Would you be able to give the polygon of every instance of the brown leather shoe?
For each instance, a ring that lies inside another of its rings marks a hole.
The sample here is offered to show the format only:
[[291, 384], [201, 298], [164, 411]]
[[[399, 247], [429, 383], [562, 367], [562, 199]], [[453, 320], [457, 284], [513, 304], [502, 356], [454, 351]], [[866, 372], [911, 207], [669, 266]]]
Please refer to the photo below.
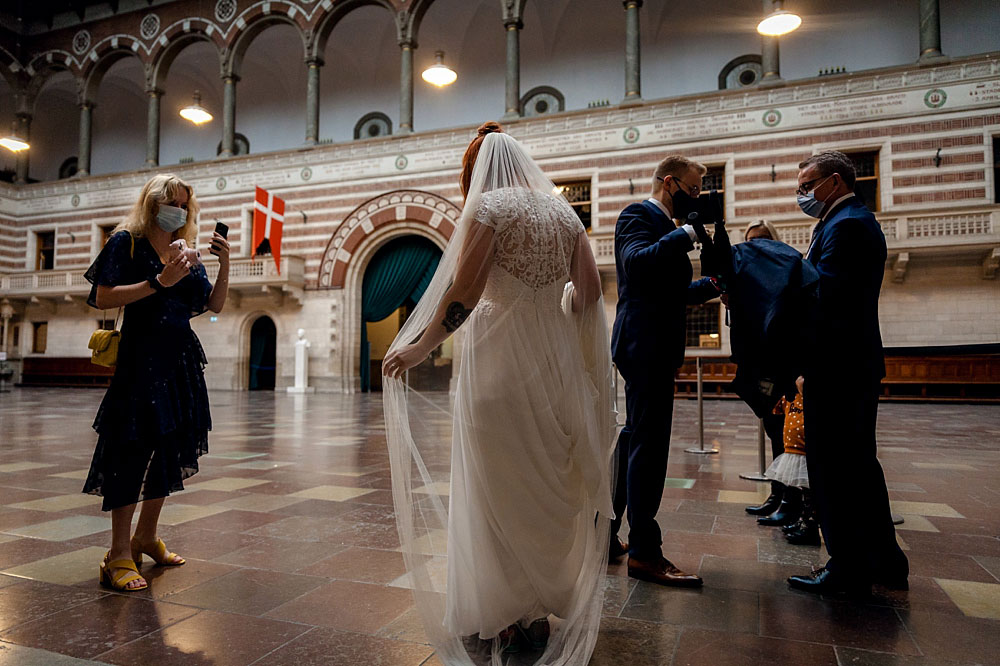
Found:
[[628, 560], [628, 575], [633, 578], [665, 586], [684, 587], [699, 587], [703, 586], [703, 581], [699, 576], [681, 571], [668, 560], [662, 556], [655, 560], [647, 561], [634, 558], [630, 556]]
[[616, 562], [622, 557], [628, 553], [629, 545], [616, 536], [611, 537], [609, 549], [609, 561]]

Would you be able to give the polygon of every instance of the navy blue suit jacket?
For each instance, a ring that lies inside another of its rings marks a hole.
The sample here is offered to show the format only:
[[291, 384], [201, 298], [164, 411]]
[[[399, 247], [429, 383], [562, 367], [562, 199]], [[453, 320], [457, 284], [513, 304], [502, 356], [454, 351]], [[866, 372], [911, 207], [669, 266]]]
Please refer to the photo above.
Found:
[[816, 345], [808, 366], [812, 373], [834, 384], [858, 384], [869, 379], [875, 386], [885, 374], [884, 357], [879, 325], [878, 302], [887, 254], [885, 237], [875, 217], [859, 198], [852, 197], [839, 204], [827, 219], [816, 226], [807, 259], [818, 269], [820, 278]]
[[695, 246], [686, 231], [677, 227], [655, 204], [646, 201], [629, 205], [618, 217], [615, 234], [615, 251], [618, 293], [617, 311], [612, 334], [612, 358], [628, 381], [633, 369], [672, 370], [683, 364], [686, 336], [686, 304], [704, 303], [719, 294], [707, 278], [691, 283], [693, 270], [687, 254]]

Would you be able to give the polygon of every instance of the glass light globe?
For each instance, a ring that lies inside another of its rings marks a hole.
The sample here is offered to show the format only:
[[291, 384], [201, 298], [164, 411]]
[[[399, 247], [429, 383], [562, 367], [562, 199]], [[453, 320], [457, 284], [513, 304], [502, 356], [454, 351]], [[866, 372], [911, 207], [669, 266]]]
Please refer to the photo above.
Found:
[[20, 152], [29, 148], [30, 146], [28, 142], [14, 135], [10, 135], [0, 139], [0, 145], [13, 152]]
[[201, 125], [210, 121], [213, 119], [213, 115], [200, 105], [201, 99], [200, 94], [196, 91], [193, 96], [193, 103], [190, 105], [180, 110], [179, 115], [189, 121], [197, 125]]
[[423, 71], [422, 76], [423, 80], [436, 86], [441, 87], [454, 83], [457, 79], [457, 74], [455, 71], [443, 64], [444, 51], [437, 51], [435, 54], [435, 64]]
[[770, 36], [779, 36], [787, 34], [798, 28], [802, 24], [802, 19], [796, 14], [782, 10], [778, 10], [770, 14], [761, 21], [757, 26], [757, 30], [761, 35]]

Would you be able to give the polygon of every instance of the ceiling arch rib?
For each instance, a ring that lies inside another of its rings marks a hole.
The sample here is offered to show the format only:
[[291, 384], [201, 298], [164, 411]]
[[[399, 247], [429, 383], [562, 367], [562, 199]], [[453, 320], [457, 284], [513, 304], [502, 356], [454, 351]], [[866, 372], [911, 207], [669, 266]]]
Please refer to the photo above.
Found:
[[329, 38], [335, 27], [342, 19], [355, 10], [367, 6], [382, 7], [395, 16], [396, 12], [395, 8], [389, 0], [347, 0], [333, 6], [327, 13], [320, 17], [313, 32], [313, 38], [308, 47], [308, 58], [322, 61]]
[[296, 20], [284, 13], [275, 11], [266, 14], [260, 13], [248, 17], [244, 14], [245, 26], [232, 38], [228, 58], [224, 54], [223, 71], [223, 76], [231, 75], [239, 77], [244, 57], [250, 45], [257, 36], [270, 27], [281, 24], [286, 24], [294, 27], [302, 43], [304, 60], [308, 57], [308, 41], [302, 25]]

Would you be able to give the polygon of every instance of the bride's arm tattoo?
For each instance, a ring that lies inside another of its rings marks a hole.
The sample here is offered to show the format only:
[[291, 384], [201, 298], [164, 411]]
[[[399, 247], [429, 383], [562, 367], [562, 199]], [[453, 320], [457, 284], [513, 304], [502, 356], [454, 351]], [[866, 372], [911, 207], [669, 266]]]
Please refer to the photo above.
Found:
[[472, 309], [466, 309], [460, 301], [453, 301], [447, 307], [444, 319], [441, 322], [442, 326], [450, 333], [455, 332], [461, 326], [471, 313]]

